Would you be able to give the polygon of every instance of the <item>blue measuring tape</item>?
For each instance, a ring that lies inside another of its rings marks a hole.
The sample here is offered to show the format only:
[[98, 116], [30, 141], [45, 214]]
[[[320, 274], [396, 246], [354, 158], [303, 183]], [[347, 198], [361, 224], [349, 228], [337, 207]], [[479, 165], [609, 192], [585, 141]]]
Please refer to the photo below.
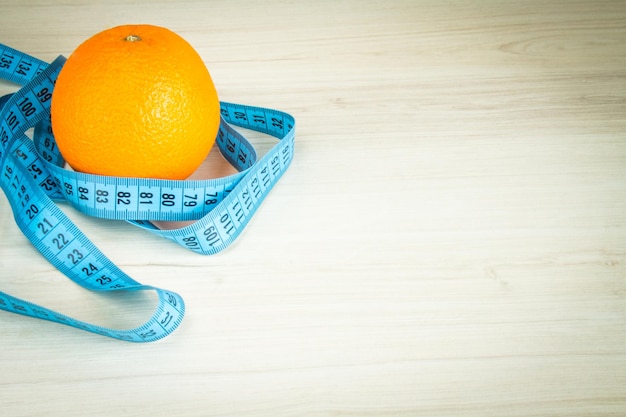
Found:
[[[80, 173], [65, 168], [65, 162], [56, 145], [50, 122], [50, 104], [56, 79], [66, 59], [61, 56], [50, 64], [11, 48], [0, 44], [0, 78], [23, 86], [16, 92], [0, 98], [0, 184], [8, 199], [18, 227], [46, 259], [75, 283], [94, 291], [156, 291], [159, 302], [151, 318], [135, 329], [112, 329], [85, 322], [0, 292], [0, 309], [63, 324], [94, 333], [130, 342], [146, 342], [158, 340], [173, 332], [181, 323], [185, 310], [184, 300], [177, 293], [139, 283], [126, 274], [104, 255], [57, 206], [55, 201], [66, 201], [79, 211], [100, 218], [125, 220], [152, 233], [171, 240], [196, 253], [207, 255], [215, 254], [228, 246], [238, 237], [261, 203], [292, 161], [295, 135], [295, 120], [291, 115], [277, 110], [221, 102], [221, 121], [215, 144], [226, 159], [238, 172], [228, 177], [205, 180], [166, 180], [110, 177]], [[275, 137], [279, 140], [262, 158], [258, 159], [254, 147], [233, 126], [249, 129]], [[193, 221], [190, 225], [177, 229], [160, 230], [150, 221]], [[24, 133], [34, 127], [32, 140]]]

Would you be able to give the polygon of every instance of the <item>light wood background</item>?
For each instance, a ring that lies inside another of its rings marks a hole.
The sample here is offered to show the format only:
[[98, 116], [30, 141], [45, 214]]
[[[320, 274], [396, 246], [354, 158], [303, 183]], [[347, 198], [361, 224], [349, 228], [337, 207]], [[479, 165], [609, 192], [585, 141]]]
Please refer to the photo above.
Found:
[[[298, 125], [295, 160], [240, 239], [226, 251], [213, 257], [201, 257], [122, 222], [99, 221], [63, 208], [108, 256], [139, 281], [179, 292], [186, 298], [188, 311], [181, 328], [165, 340], [145, 345], [129, 344], [0, 311], [0, 416], [315, 416], [626, 416], [626, 3], [622, 1], [371, 0], [163, 1], [0, 0], [0, 42], [51, 62], [59, 53], [68, 56], [81, 41], [105, 28], [130, 22], [163, 25], [181, 34], [198, 50], [212, 73], [222, 100], [277, 108], [294, 114]], [[152, 299], [93, 295], [70, 283], [33, 249], [16, 227], [5, 197], [0, 195], [0, 290], [100, 324], [131, 326], [145, 316]], [[1, 82], [0, 94], [14, 92], [16, 86]], [[262, 148], [271, 142], [256, 137]]]

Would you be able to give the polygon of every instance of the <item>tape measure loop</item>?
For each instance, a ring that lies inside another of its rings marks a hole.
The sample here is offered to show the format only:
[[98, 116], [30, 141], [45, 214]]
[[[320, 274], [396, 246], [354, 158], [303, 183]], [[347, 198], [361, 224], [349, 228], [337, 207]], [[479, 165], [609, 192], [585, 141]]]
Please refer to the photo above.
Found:
[[[215, 143], [226, 160], [237, 170], [237, 174], [215, 179], [184, 181], [108, 177], [76, 172], [67, 168], [55, 141], [49, 118], [50, 104], [56, 78], [66, 59], [61, 56], [49, 64], [0, 43], [0, 77], [23, 86], [17, 92], [0, 97], [0, 186], [6, 194], [17, 224], [24, 234], [47, 260], [74, 282], [92, 291], [157, 291], [158, 304], [154, 313], [143, 325], [131, 330], [117, 330], [90, 324], [0, 292], [0, 309], [54, 322], [125, 341], [144, 342], [159, 340], [174, 331], [181, 323], [185, 310], [184, 300], [174, 292], [140, 284], [122, 271], [100, 251], [56, 205], [54, 201], [65, 200], [79, 211], [95, 217], [124, 220], [138, 227], [173, 241], [194, 252], [205, 255], [214, 254], [226, 248], [239, 236], [270, 191], [292, 161], [295, 136], [295, 120], [290, 114], [271, 109], [221, 102], [221, 123]], [[280, 140], [259, 160], [254, 146], [232, 126], [249, 129], [275, 137]], [[179, 229], [161, 230], [150, 221], [193, 221]], [[24, 133], [34, 126], [33, 139], [29, 139]]]

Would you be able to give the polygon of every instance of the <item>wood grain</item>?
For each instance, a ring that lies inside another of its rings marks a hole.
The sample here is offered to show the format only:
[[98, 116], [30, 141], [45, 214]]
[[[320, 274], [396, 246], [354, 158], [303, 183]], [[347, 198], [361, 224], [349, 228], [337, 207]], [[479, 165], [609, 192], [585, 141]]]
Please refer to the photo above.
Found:
[[[119, 222], [94, 220], [62, 207], [108, 256], [139, 281], [177, 291], [184, 296], [189, 308], [182, 327], [169, 338], [150, 345], [131, 345], [11, 314], [0, 313], [0, 414], [15, 416], [306, 416], [626, 416], [626, 9], [623, 1], [434, 1], [430, 0], [340, 1], [79, 1], [0, 1], [0, 42], [50, 61], [71, 51], [89, 35], [116, 24], [143, 22], [167, 26], [191, 42], [209, 66], [222, 100], [282, 109], [295, 115], [298, 125], [295, 160], [240, 239], [227, 252], [204, 258]], [[143, 296], [107, 297], [91, 294], [69, 283], [34, 250], [15, 225], [5, 196], [0, 197], [0, 290], [103, 324], [131, 326], [147, 314], [154, 300]], [[0, 81], [0, 95], [16, 89]], [[264, 150], [270, 142], [254, 137]]]

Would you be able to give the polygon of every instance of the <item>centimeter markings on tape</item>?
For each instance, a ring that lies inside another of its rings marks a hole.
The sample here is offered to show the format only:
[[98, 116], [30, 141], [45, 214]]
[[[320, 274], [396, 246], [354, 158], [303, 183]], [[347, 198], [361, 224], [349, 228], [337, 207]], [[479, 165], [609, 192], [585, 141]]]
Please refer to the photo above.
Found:
[[[240, 234], [271, 189], [286, 170], [292, 160], [295, 135], [295, 120], [289, 114], [275, 110], [222, 102], [220, 128], [215, 142], [225, 159], [239, 171], [228, 177], [206, 180], [180, 181], [109, 177], [79, 173], [67, 169], [55, 142], [49, 119], [49, 107], [56, 78], [65, 60], [60, 56], [50, 65], [0, 43], [0, 77], [24, 86], [14, 94], [0, 98], [0, 183], [10, 203], [16, 222], [27, 238], [54, 266], [79, 285], [94, 291], [149, 290], [158, 293], [158, 306], [149, 321], [134, 329], [120, 330], [107, 328], [81, 321], [0, 292], [0, 309], [64, 324], [95, 333], [123, 340], [138, 342], [154, 341], [166, 336], [178, 327], [184, 315], [185, 307], [183, 299], [177, 293], [138, 283], [117, 267], [90, 241], [56, 205], [54, 201], [64, 200], [83, 213], [100, 218], [123, 219], [150, 232], [174, 241], [192, 251], [206, 255], [217, 253], [232, 243]], [[254, 130], [278, 138], [279, 142], [258, 160], [254, 147], [232, 125]], [[179, 229], [161, 230], [152, 225], [151, 220], [195, 220], [191, 225]], [[33, 141], [24, 133], [34, 126]]]

